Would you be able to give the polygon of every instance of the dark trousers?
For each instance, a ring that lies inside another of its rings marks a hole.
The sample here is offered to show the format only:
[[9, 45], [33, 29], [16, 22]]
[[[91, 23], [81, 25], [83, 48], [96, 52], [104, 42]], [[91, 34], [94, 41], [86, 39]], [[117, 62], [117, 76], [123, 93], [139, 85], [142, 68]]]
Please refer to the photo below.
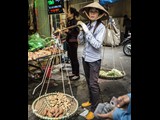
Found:
[[125, 27], [124, 39], [125, 38], [129, 37], [128, 36], [128, 33], [131, 32], [131, 28], [127, 27]]
[[85, 63], [84, 58], [82, 58], [83, 65], [85, 76], [87, 82], [89, 93], [89, 98], [92, 105], [91, 106], [91, 110], [93, 113], [96, 108], [99, 102], [100, 94], [100, 89], [98, 81], [99, 76], [99, 72], [101, 65], [101, 60], [100, 60], [93, 62], [86, 62]]
[[67, 46], [68, 52], [68, 57], [70, 58], [72, 70], [73, 71], [71, 72], [77, 76], [79, 76], [79, 65], [77, 52], [78, 46], [78, 42], [68, 42]]

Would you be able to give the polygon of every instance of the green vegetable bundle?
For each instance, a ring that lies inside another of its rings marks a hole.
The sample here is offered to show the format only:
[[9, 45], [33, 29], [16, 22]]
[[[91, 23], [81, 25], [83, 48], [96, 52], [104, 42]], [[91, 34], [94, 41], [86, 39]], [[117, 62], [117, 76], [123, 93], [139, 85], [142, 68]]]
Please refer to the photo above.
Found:
[[50, 46], [51, 44], [52, 42], [53, 44], [54, 40], [50, 40], [50, 37], [46, 37], [45, 39], [40, 37], [41, 36], [37, 33], [34, 34], [28, 37], [28, 51], [35, 51], [41, 49], [42, 49], [47, 46]]
[[101, 70], [100, 69], [99, 76], [104, 78], [111, 77], [122, 77], [123, 76], [122, 72], [116, 69], [113, 69], [109, 71]]

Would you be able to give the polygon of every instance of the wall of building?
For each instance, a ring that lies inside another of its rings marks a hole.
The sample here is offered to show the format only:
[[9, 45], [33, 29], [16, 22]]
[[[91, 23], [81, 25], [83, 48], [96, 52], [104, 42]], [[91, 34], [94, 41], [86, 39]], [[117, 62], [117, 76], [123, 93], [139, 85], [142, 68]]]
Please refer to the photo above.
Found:
[[[123, 17], [126, 13], [131, 19], [131, 0], [121, 0], [113, 4], [109, 4], [109, 7], [108, 11], [110, 14], [115, 20], [119, 29], [120, 29], [123, 33], [124, 29], [122, 25], [123, 23]], [[34, 1], [37, 1], [36, 8], [37, 14], [36, 12], [37, 24], [37, 29], [38, 33], [39, 33], [46, 36], [50, 36], [50, 21], [47, 8], [47, 1], [45, 0], [40, 1], [36, 0]], [[68, 5], [74, 7], [78, 10], [86, 5], [95, 1], [99, 2], [98, 1], [100, 0], [64, 0], [65, 8], [65, 9], [67, 8], [66, 4], [68, 1]], [[56, 17], [57, 15], [51, 15], [54, 16], [52, 22], [56, 22], [56, 27], [61, 21], [65, 22], [66, 16], [64, 13], [62, 13], [58, 15], [59, 17], [60, 15], [60, 19]], [[83, 20], [84, 20], [84, 18], [80, 16], [78, 19]], [[32, 0], [28, 0], [30, 1]]]
[[120, 1], [113, 4], [109, 5], [109, 10], [108, 10], [110, 14], [115, 20], [115, 21], [117, 24], [117, 25], [121, 32], [124, 32], [123, 21], [123, 17], [126, 13], [131, 19], [131, 0], [120, 0]]
[[[124, 32], [123, 23], [123, 17], [126, 13], [131, 19], [131, 0], [121, 0], [117, 2], [112, 4], [108, 4], [109, 8], [108, 11], [110, 15], [114, 18], [117, 25], [118, 29], [120, 29], [121, 32]], [[76, 8], [78, 9], [76, 10], [78, 10], [86, 5], [95, 1], [99, 2], [98, 1], [100, 0], [70, 0], [70, 5]], [[80, 17], [80, 20], [84, 20], [84, 18], [82, 17]]]
[[47, 4], [47, 0], [40, 0], [42, 1], [37, 0], [37, 32], [41, 35], [50, 36], [50, 25], [48, 11]]

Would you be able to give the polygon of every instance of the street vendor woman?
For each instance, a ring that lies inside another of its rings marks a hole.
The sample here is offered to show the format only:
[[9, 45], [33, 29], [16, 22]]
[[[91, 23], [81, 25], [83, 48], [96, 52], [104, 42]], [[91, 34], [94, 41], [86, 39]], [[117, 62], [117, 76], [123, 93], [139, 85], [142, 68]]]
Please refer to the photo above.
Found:
[[106, 34], [106, 28], [104, 24], [103, 25], [102, 20], [106, 20], [109, 18], [109, 14], [98, 2], [94, 2], [85, 6], [79, 10], [80, 15], [88, 20], [89, 21], [86, 25], [84, 22], [80, 21], [77, 22], [77, 26], [78, 25], [83, 28], [82, 29], [79, 34], [78, 37], [79, 42], [85, 44], [82, 57], [83, 67], [87, 84], [88, 85], [89, 93], [89, 100], [86, 102], [82, 103], [82, 107], [86, 107], [90, 106], [90, 110], [86, 117], [87, 120], [90, 120], [94, 118], [94, 113], [95, 109], [99, 102], [100, 94], [100, 88], [98, 83], [99, 71], [101, 66], [102, 52], [102, 44]]

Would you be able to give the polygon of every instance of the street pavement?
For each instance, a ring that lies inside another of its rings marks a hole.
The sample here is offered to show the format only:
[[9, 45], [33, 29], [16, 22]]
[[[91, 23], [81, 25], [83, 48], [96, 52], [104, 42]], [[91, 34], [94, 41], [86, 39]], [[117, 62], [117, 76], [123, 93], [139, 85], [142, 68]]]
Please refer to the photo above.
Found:
[[[109, 102], [113, 96], [117, 97], [120, 95], [127, 94], [125, 93], [131, 92], [131, 57], [127, 56], [123, 53], [123, 47], [121, 46], [114, 47], [104, 46], [103, 49], [104, 54], [103, 55], [102, 63], [101, 68], [104, 69], [110, 69], [114, 68], [125, 72], [126, 74], [123, 78], [115, 80], [103, 79], [99, 79], [99, 83], [101, 91], [101, 102]], [[81, 56], [82, 56], [83, 45], [79, 45], [78, 50], [78, 58], [80, 66], [80, 80], [76, 81], [71, 81], [71, 84], [68, 84], [69, 80], [66, 76], [67, 72], [71, 71], [71, 69], [70, 64], [65, 64], [63, 70], [59, 70], [62, 72], [58, 72], [52, 75], [48, 90], [45, 88], [47, 91], [47, 93], [54, 92], [62, 92], [67, 94], [72, 95], [77, 99], [79, 105], [78, 109], [76, 113], [73, 117], [69, 118], [69, 120], [85, 120], [85, 118], [79, 115], [81, 113], [85, 110], [80, 107], [81, 103], [82, 103], [88, 100], [88, 90], [84, 75]], [[34, 89], [39, 83], [33, 83], [28, 85], [28, 120], [39, 120], [39, 118], [35, 116], [32, 112], [31, 106], [33, 102], [40, 94], [41, 86], [35, 91], [34, 96], [32, 93]], [[64, 81], [64, 85], [63, 87], [63, 83], [62, 78]], [[45, 94], [44, 92], [41, 94]], [[54, 84], [56, 83], [57, 85]]]

